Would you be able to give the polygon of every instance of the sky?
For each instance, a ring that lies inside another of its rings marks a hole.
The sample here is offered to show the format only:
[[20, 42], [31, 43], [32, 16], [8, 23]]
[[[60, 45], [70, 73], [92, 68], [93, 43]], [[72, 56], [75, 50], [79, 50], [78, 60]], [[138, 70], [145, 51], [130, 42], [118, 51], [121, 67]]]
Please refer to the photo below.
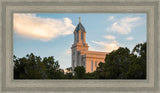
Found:
[[81, 22], [84, 27], [86, 31], [86, 42], [88, 43], [90, 52], [91, 51], [95, 51], [110, 52], [119, 48], [120, 47], [126, 47], [130, 49], [131, 52], [132, 50], [136, 44], [146, 42], [147, 31], [146, 26], [147, 20], [147, 15], [144, 13], [121, 13], [123, 14], [117, 13], [72, 13], [54, 13], [50, 14], [44, 13], [36, 13], [32, 14], [28, 13], [15, 13], [13, 17], [13, 30], [14, 34], [13, 38], [14, 46], [13, 44], [14, 55], [15, 55], [20, 58], [25, 56], [28, 54], [32, 53], [37, 56], [45, 57], [54, 56], [55, 60], [59, 60], [58, 61], [60, 65], [60, 68], [64, 69], [70, 67], [71, 67], [71, 47], [73, 43], [74, 39], [74, 37], [73, 33], [76, 26], [78, 25], [79, 21], [79, 17], [81, 17]]

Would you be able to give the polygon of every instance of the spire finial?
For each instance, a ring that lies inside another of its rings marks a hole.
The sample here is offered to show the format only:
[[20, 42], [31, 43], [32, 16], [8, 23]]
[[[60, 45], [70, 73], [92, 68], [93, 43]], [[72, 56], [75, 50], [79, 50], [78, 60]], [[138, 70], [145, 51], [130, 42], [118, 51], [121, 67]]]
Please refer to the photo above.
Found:
[[79, 17], [79, 23], [81, 23], [81, 17]]

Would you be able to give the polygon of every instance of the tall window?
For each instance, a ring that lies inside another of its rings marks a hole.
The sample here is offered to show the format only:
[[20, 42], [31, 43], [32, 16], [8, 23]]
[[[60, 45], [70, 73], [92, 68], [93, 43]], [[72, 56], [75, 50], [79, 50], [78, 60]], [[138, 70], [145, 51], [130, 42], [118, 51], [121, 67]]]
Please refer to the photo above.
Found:
[[73, 56], [75, 56], [75, 52], [73, 52]]
[[91, 72], [93, 72], [93, 61], [91, 61]]
[[83, 32], [81, 32], [81, 38], [83, 41]]
[[95, 63], [95, 67], [97, 67], [97, 60]]
[[84, 60], [84, 66], [86, 69], [86, 64]]
[[75, 33], [75, 42], [77, 39], [77, 33]]

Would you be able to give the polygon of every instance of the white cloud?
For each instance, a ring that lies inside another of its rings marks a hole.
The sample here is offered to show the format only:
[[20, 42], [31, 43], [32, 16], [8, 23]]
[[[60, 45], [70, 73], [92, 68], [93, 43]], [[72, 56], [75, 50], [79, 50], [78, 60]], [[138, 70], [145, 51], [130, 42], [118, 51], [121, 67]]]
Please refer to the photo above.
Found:
[[101, 42], [93, 41], [91, 42], [101, 47], [96, 48], [98, 47], [92, 47], [91, 45], [91, 50], [96, 51], [109, 52], [114, 51], [112, 50], [117, 50], [119, 47], [119, 45], [117, 41], [107, 42], [99, 41]]
[[132, 30], [132, 28], [137, 26], [139, 23], [138, 21], [142, 18], [138, 17], [126, 17], [124, 18], [123, 18], [119, 20], [118, 20], [111, 25], [111, 27], [109, 27], [108, 26], [107, 31], [117, 32], [121, 34], [129, 34]]
[[70, 55], [71, 53], [71, 49], [67, 49], [65, 52], [65, 54]]
[[72, 23], [72, 20], [68, 18], [58, 19], [44, 18], [36, 17], [36, 15], [34, 14], [14, 14], [14, 29], [15, 33], [27, 38], [38, 39], [42, 41], [47, 41], [53, 39], [62, 35], [68, 35], [73, 33], [75, 27]]
[[111, 16], [107, 19], [110, 20], [114, 20], [115, 19], [114, 16]]
[[102, 37], [104, 37], [104, 38], [112, 40], [116, 39], [116, 37], [111, 35], [107, 35]]
[[128, 40], [133, 40], [134, 38], [130, 36], [130, 37], [125, 38]]

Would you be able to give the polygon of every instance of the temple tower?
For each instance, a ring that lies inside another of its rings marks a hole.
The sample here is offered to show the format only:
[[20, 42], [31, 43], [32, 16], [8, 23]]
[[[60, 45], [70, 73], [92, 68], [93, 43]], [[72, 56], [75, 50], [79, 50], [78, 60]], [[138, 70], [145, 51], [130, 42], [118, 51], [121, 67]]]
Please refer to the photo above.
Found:
[[73, 69], [77, 66], [82, 66], [81, 58], [79, 57], [81, 57], [80, 54], [81, 51], [88, 51], [88, 44], [86, 42], [86, 33], [85, 29], [81, 23], [81, 19], [79, 16], [79, 23], [75, 29], [73, 35], [74, 33], [74, 42], [71, 48], [72, 52], [72, 69]]

